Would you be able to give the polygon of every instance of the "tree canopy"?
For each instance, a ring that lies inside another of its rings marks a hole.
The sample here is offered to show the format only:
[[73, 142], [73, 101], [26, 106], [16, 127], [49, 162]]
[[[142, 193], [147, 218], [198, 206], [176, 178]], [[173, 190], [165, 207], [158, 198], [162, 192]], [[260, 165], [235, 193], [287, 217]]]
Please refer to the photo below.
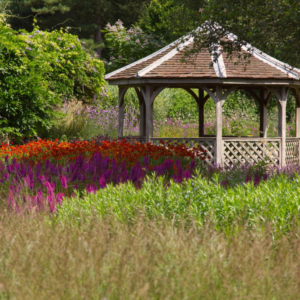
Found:
[[[118, 0], [114, 1], [106, 0], [12, 0], [10, 8], [13, 14], [23, 17], [36, 15], [38, 23], [42, 30], [49, 30], [70, 27], [70, 32], [77, 35], [83, 39], [92, 39], [94, 43], [89, 45], [95, 50], [100, 57], [102, 57], [103, 40], [102, 31], [107, 24], [116, 22], [120, 18], [126, 26], [130, 26], [137, 21], [143, 9], [143, 4], [149, 0]], [[18, 29], [23, 28], [29, 29], [30, 25], [28, 23], [30, 19], [11, 18], [10, 22], [14, 28]]]
[[[257, 0], [250, 1], [244, 0], [210, 0], [206, 1], [192, 0], [171, 0], [177, 8], [170, 14], [160, 13], [164, 14], [165, 24], [168, 24], [170, 32], [174, 32], [186, 33], [190, 32], [205, 22], [211, 21], [210, 30], [206, 30], [204, 35], [199, 32], [193, 32], [196, 39], [193, 51], [199, 51], [204, 47], [208, 47], [213, 43], [221, 41], [224, 49], [229, 55], [236, 50], [240, 50], [240, 47], [248, 42], [259, 49], [293, 66], [300, 66], [300, 2], [297, 0]], [[233, 32], [238, 38], [234, 42], [224, 38], [227, 32]], [[170, 0], [154, 0], [163, 3], [169, 3]]]

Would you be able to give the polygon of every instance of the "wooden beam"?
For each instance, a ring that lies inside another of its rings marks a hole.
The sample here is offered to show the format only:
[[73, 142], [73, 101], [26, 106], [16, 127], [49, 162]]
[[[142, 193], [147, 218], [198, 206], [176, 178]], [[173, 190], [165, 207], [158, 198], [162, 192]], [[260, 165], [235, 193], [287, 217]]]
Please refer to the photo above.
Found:
[[143, 97], [143, 95], [139, 89], [140, 88], [135, 88], [135, 90], [138, 96], [139, 102], [140, 117], [139, 128], [139, 135], [141, 136], [145, 136], [146, 132], [146, 121], [145, 116], [146, 110], [145, 101]]
[[193, 91], [189, 88], [182, 88], [189, 93], [194, 99], [197, 103], [199, 102], [199, 98], [194, 91]]
[[297, 88], [293, 89], [292, 90], [292, 91], [295, 97], [296, 101], [296, 115], [295, 119], [296, 119], [295, 125], [296, 137], [300, 137], [300, 90]]
[[268, 95], [268, 92], [261, 89], [259, 101], [260, 107], [260, 137], [266, 138], [267, 136], [267, 110], [268, 100], [270, 93]]
[[199, 96], [197, 104], [198, 104], [198, 113], [199, 129], [198, 133], [199, 137], [204, 137], [204, 108], [205, 102], [204, 91], [203, 89], [199, 89]]
[[214, 160], [217, 165], [222, 165], [223, 163], [223, 153], [224, 149], [222, 137], [222, 109], [224, 101], [223, 102], [222, 92], [222, 88], [218, 87], [216, 89], [216, 95], [213, 95], [213, 99], [215, 103], [216, 107], [216, 137], [215, 146], [214, 153], [215, 151], [215, 156]]
[[119, 106], [118, 126], [118, 137], [121, 138], [124, 136], [124, 100], [125, 95], [128, 88], [119, 87], [119, 98], [118, 102]]
[[242, 89], [252, 95], [255, 99], [256, 100], [259, 102], [261, 101], [261, 95], [257, 95], [254, 90], [248, 89], [249, 88], [244, 88]]
[[[206, 102], [210, 97], [210, 96], [208, 93], [204, 98], [204, 103], [206, 103]], [[213, 87], [212, 92], [215, 93], [215, 88], [214, 89]]]
[[300, 87], [300, 80], [286, 79], [250, 79], [216, 78], [204, 78], [206, 79], [198, 78], [134, 78], [130, 79], [123, 79], [109, 80], [109, 84], [114, 85], [123, 85], [133, 87], [134, 85], [139, 86], [151, 85], [160, 86], [165, 86], [178, 88], [178, 87], [182, 88], [183, 87], [197, 88], [201, 87], [200, 84], [205, 86], [210, 85], [213, 87], [219, 85], [224, 88], [228, 88], [228, 86], [235, 85], [247, 87], [267, 87], [265, 86], [274, 87], [278, 87], [282, 86], [294, 88]]
[[158, 87], [153, 90], [151, 97], [151, 103], [153, 103], [156, 97], [166, 88], [168, 88], [164, 86], [162, 87]]
[[276, 95], [277, 98], [279, 102], [278, 107], [278, 127], [279, 137], [281, 137], [281, 153], [280, 158], [281, 156], [280, 162], [280, 166], [282, 167], [286, 166], [286, 105], [288, 93], [288, 89], [286, 88], [281, 88], [276, 91], [272, 91], [274, 95]]
[[145, 131], [146, 143], [150, 142], [150, 140], [153, 135], [153, 103], [152, 99], [153, 91], [153, 87], [149, 86], [146, 86], [143, 90], [142, 88], [142, 92], [144, 95], [145, 105], [146, 111], [145, 116], [145, 120], [146, 126]]

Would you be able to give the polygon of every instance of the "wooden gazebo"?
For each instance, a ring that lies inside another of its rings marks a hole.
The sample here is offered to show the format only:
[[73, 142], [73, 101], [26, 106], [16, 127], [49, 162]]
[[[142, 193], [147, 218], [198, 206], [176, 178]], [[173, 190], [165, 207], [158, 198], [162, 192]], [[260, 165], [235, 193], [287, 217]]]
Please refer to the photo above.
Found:
[[[222, 165], [230, 165], [234, 163], [251, 163], [260, 161], [265, 159], [281, 167], [291, 163], [300, 163], [300, 79], [300, 70], [292, 67], [271, 57], [259, 50], [249, 45], [242, 47], [243, 54], [247, 54], [251, 48], [250, 64], [235, 63], [239, 54], [233, 55], [233, 59], [229, 59], [226, 54], [222, 55], [221, 50], [217, 60], [210, 54], [208, 50], [204, 50], [187, 58], [183, 59], [184, 51], [193, 44], [193, 37], [187, 37], [183, 43], [181, 39], [174, 42], [151, 55], [106, 75], [105, 79], [111, 84], [119, 86], [119, 137], [123, 138], [124, 116], [124, 97], [127, 89], [131, 87], [135, 88], [140, 104], [140, 135], [144, 141], [156, 143], [164, 137], [153, 138], [153, 104], [155, 99], [164, 88], [181, 88], [190, 93], [198, 104], [199, 118], [199, 138], [183, 139], [195, 143], [201, 144], [203, 148], [207, 150], [212, 162]], [[228, 95], [235, 90], [247, 90], [260, 104], [260, 130], [261, 134], [259, 138], [241, 137], [222, 137], [222, 107]], [[296, 138], [286, 138], [286, 103], [289, 90], [292, 90], [296, 98]], [[267, 107], [272, 94], [278, 99], [278, 138], [267, 138]], [[216, 136], [204, 136], [204, 104], [210, 96], [216, 105]], [[233, 34], [228, 34], [228, 38], [232, 40], [236, 38]], [[164, 140], [184, 140], [177, 138], [167, 138]], [[198, 93], [193, 92], [197, 89]]]

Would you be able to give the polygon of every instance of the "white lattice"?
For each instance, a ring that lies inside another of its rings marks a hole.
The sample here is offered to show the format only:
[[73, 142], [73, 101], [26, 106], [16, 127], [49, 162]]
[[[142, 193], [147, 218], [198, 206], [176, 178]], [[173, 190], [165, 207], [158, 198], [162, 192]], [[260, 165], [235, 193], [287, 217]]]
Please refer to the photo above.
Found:
[[224, 141], [224, 162], [227, 167], [234, 164], [252, 164], [257, 163], [261, 161], [269, 162], [277, 165], [279, 164], [280, 156], [280, 141]]
[[299, 164], [299, 140], [295, 140], [296, 139], [292, 140], [286, 140], [286, 164]]
[[206, 151], [206, 157], [205, 161], [210, 164], [213, 163], [214, 159], [214, 140], [201, 140], [201, 138], [196, 139], [198, 138], [193, 139], [191, 138], [187, 139], [181, 138], [153, 138], [152, 137], [151, 142], [156, 145], [160, 145], [160, 140], [161, 140], [165, 142], [184, 143], [188, 142], [187, 144], [190, 149], [199, 145], [201, 146], [204, 151]]
[[210, 164], [213, 163], [214, 159], [214, 141], [199, 141], [198, 143], [206, 152], [206, 157], [205, 161]]

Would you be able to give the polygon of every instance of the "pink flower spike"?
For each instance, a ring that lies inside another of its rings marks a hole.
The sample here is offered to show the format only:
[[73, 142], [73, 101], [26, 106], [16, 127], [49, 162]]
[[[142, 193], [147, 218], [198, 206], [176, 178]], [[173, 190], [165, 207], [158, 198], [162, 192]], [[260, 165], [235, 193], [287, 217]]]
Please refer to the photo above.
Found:
[[67, 182], [67, 178], [65, 176], [61, 176], [60, 180], [63, 188], [66, 189], [68, 188]]
[[64, 193], [58, 193], [56, 196], [57, 200], [60, 205], [62, 205], [62, 202], [64, 195], [65, 197]]

